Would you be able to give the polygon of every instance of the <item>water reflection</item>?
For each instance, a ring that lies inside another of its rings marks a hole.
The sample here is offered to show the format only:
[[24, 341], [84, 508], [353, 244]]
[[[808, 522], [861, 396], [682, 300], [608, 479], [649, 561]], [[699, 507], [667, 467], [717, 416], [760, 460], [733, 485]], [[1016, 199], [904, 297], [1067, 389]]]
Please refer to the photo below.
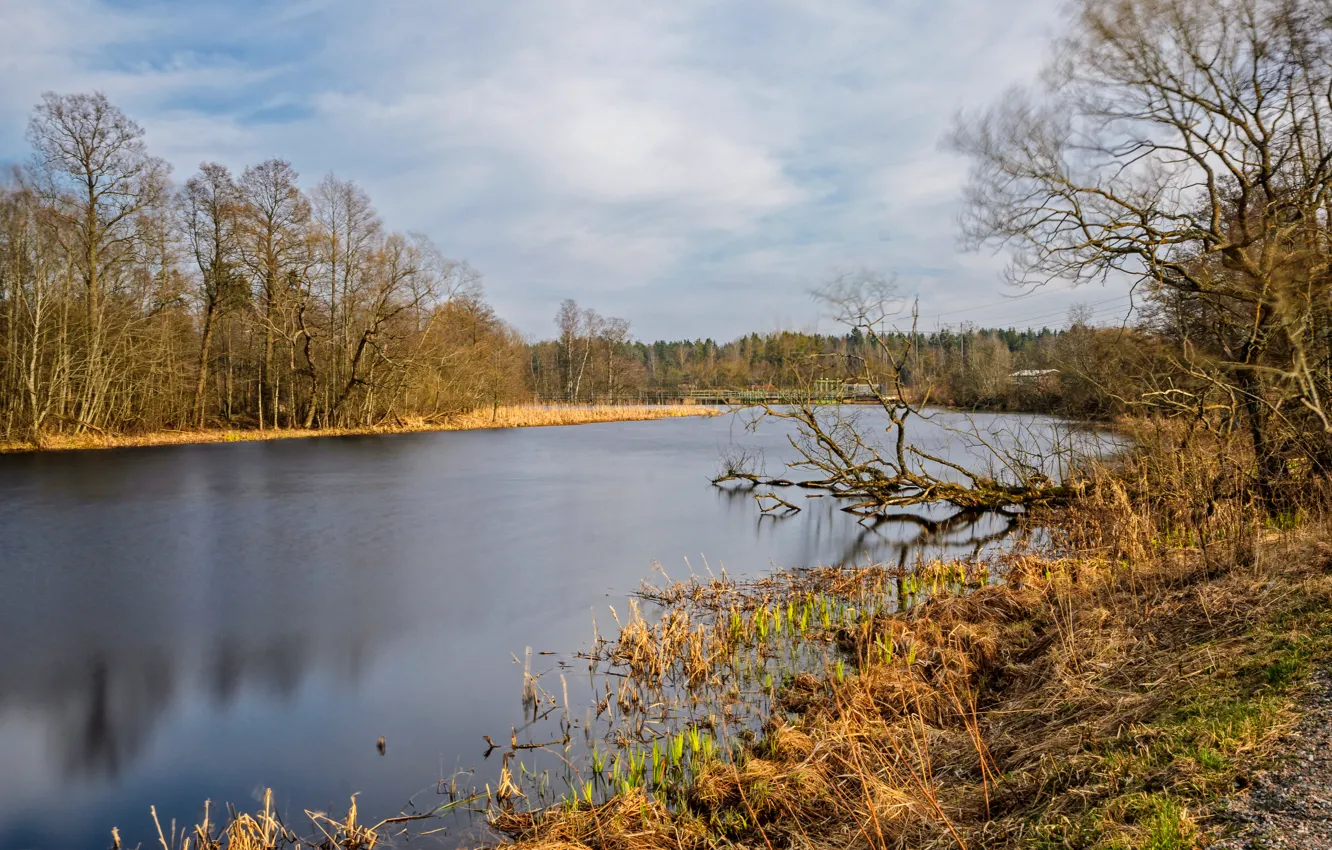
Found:
[[321, 659], [312, 643], [299, 634], [284, 634], [259, 642], [227, 635], [206, 650], [197, 671], [191, 671], [190, 659], [161, 651], [137, 649], [132, 653], [116, 652], [117, 647], [90, 643], [83, 654], [49, 655], [44, 664], [27, 665], [14, 658], [0, 668], [0, 718], [7, 713], [26, 713], [41, 717], [49, 727], [49, 746], [60, 777], [70, 780], [89, 779], [113, 780], [132, 765], [151, 739], [151, 734], [177, 701], [199, 697], [218, 712], [234, 707], [247, 692], [279, 706], [289, 702], [300, 692], [303, 681], [321, 664], [340, 671], [342, 683], [353, 690], [361, 677], [363, 649], [345, 645]]
[[789, 450], [779, 429], [748, 433], [730, 418], [543, 429], [0, 457], [0, 849], [104, 846], [113, 823], [131, 846], [152, 836], [147, 806], [182, 821], [195, 817], [204, 799], [246, 802], [268, 785], [288, 810], [338, 807], [356, 791], [363, 813], [390, 814], [415, 795], [433, 796], [438, 779], [470, 767], [489, 777], [482, 737], [522, 723], [520, 658], [525, 646], [564, 654], [589, 644], [593, 612], [621, 602], [659, 560], [673, 576], [691, 568], [754, 574], [775, 566], [904, 560], [937, 552], [973, 553], [995, 545], [1010, 521], [1000, 516], [933, 513], [859, 523], [829, 499], [809, 499], [800, 515], [761, 518], [751, 496], [709, 486], [719, 452], [733, 442], [756, 444], [776, 460]]
[[[789, 522], [801, 524], [811, 549], [824, 550], [830, 546], [840, 553], [825, 561], [832, 564], [899, 561], [908, 555], [945, 552], [955, 556], [978, 557], [989, 548], [1007, 538], [1017, 526], [1021, 512], [961, 509], [937, 505], [924, 505], [861, 518], [848, 519], [834, 498], [824, 497], [816, 503], [813, 496], [799, 511], [759, 512], [754, 497], [762, 488], [745, 485], [717, 487], [719, 502], [729, 511], [744, 511], [752, 517], [757, 538], [766, 532], [776, 533], [776, 525]], [[800, 564], [815, 563], [805, 558]]]

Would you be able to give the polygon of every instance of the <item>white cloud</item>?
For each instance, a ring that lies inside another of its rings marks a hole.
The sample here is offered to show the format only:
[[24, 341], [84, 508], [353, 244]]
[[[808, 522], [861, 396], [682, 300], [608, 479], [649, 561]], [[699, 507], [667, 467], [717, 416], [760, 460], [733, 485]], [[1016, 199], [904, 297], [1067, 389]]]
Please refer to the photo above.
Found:
[[[806, 290], [829, 270], [863, 265], [902, 273], [903, 285], [940, 304], [990, 303], [1002, 291], [996, 259], [957, 254], [955, 219], [965, 164], [937, 148], [957, 109], [982, 104], [1038, 70], [1056, 2], [792, 0], [610, 4], [571, 0], [511, 0], [487, 4], [394, 3], [392, 10], [351, 0], [315, 0], [274, 11], [265, 4], [190, 9], [168, 4], [115, 10], [89, 0], [53, 0], [43, 5], [0, 0], [0, 52], [19, 73], [0, 77], [0, 115], [18, 127], [42, 89], [103, 88], [148, 128], [151, 144], [185, 174], [204, 158], [242, 165], [274, 154], [290, 158], [311, 182], [329, 169], [365, 183], [391, 226], [423, 231], [485, 271], [496, 306], [528, 332], [547, 333], [556, 302], [566, 296], [633, 319], [640, 334], [729, 336], [752, 328], [757, 307], [785, 323], [806, 326], [818, 318]], [[0, 134], [0, 157], [20, 155], [21, 139]]]

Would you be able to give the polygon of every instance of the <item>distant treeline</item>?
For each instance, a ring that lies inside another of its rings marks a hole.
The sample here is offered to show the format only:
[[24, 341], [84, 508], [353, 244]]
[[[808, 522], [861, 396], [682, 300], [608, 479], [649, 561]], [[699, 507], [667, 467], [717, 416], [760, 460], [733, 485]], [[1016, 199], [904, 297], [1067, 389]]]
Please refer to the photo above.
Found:
[[[696, 390], [797, 389], [815, 379], [856, 381], [864, 374], [863, 363], [881, 361], [884, 354], [857, 330], [841, 336], [787, 331], [754, 333], [721, 344], [711, 339], [644, 342], [629, 338], [627, 321], [605, 318], [568, 300], [557, 318], [558, 338], [531, 344], [529, 381], [532, 392], [541, 399], [588, 402], [683, 397]], [[1105, 330], [1091, 327], [1073, 315], [1068, 328], [1036, 330], [964, 328], [896, 335], [895, 350], [910, 349], [903, 371], [904, 382], [919, 400], [973, 408], [1050, 411], [1085, 417], [1111, 414], [1117, 409], [1113, 388], [1131, 377], [1135, 370], [1128, 362], [1149, 349], [1150, 328]]]
[[[899, 374], [912, 401], [1093, 416], [1130, 412], [1225, 416], [1226, 427], [1248, 427], [1269, 479], [1284, 465], [1332, 455], [1325, 399], [1332, 394], [1332, 322], [1328, 319], [1325, 210], [1292, 220], [1309, 230], [1274, 242], [1289, 265], [1263, 277], [1247, 266], [1235, 272], [1211, 254], [1183, 263], [1167, 277], [1145, 283], [1139, 321], [1134, 328], [1097, 329], [1073, 315], [1063, 330], [976, 329], [910, 331], [869, 340], [857, 330], [840, 336], [786, 331], [715, 340], [637, 342], [628, 322], [564, 301], [555, 318], [553, 340], [526, 340], [487, 305], [477, 270], [443, 255], [427, 238], [388, 230], [359, 186], [330, 174], [305, 187], [290, 163], [274, 158], [234, 172], [207, 162], [181, 184], [171, 184], [168, 166], [145, 149], [143, 130], [101, 95], [45, 95], [27, 127], [33, 156], [0, 186], [0, 440], [39, 442], [45, 434], [124, 433], [197, 428], [326, 428], [434, 421], [461, 412], [525, 401], [610, 402], [671, 401], [701, 390], [793, 389], [818, 381], [858, 381]], [[1271, 279], [1295, 288], [1277, 298]]]
[[[99, 94], [47, 95], [35, 110], [27, 131], [33, 157], [0, 185], [0, 440], [38, 442], [51, 434], [119, 434], [199, 428], [343, 428], [437, 419], [465, 411], [523, 401], [611, 402], [668, 401], [701, 389], [790, 388], [809, 378], [808, 364], [819, 361], [822, 378], [857, 377], [857, 360], [878, 356], [859, 332], [838, 336], [780, 332], [717, 343], [711, 340], [643, 343], [632, 338], [630, 323], [565, 301], [556, 316], [554, 340], [526, 341], [486, 304], [477, 270], [443, 255], [427, 238], [388, 230], [361, 187], [331, 174], [305, 186], [290, 163], [274, 158], [235, 172], [207, 162], [180, 184], [172, 184], [167, 164], [147, 151], [142, 128]], [[1009, 330], [922, 333], [906, 367], [909, 387], [938, 401], [971, 406], [1058, 408], [1067, 400], [1095, 396], [1076, 390], [1070, 369], [1089, 331]], [[1021, 372], [1057, 368], [1059, 378], [1030, 379]]]
[[[836, 377], [837, 364], [843, 365], [843, 377], [853, 381], [859, 376], [854, 364], [877, 357], [873, 345], [857, 331], [844, 335], [809, 334], [787, 331], [768, 334], [753, 334], [720, 345], [712, 340], [635, 343], [634, 357], [642, 364], [650, 387], [668, 390], [707, 388], [787, 387], [802, 377], [791, 366], [815, 357], [826, 358], [831, 365], [825, 372]], [[1046, 330], [972, 329], [918, 333], [903, 376], [912, 387], [934, 386], [936, 393], [947, 391], [948, 400], [963, 403], [994, 403], [1004, 399], [1014, 371], [1046, 368], [1054, 355], [1053, 347], [1063, 331]]]

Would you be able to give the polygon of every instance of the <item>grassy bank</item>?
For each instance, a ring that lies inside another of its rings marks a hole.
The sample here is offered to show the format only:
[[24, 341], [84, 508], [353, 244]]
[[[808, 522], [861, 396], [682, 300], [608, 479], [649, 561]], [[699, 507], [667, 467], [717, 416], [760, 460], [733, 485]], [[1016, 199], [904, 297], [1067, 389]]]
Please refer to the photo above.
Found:
[[[1303, 507], [1274, 515], [1257, 509], [1233, 485], [1245, 475], [1246, 460], [1205, 434], [1139, 429], [1139, 451], [1113, 471], [1095, 470], [1077, 500], [1059, 513], [1036, 518], [1056, 535], [1046, 552], [1018, 554], [989, 570], [962, 563], [923, 563], [912, 567], [784, 573], [751, 583], [693, 580], [644, 591], [660, 610], [650, 619], [633, 612], [599, 654], [619, 678], [606, 703], [621, 712], [614, 738], [629, 758], [592, 760], [589, 787], [605, 784], [608, 795], [582, 794], [536, 811], [502, 800], [491, 813], [494, 825], [522, 847], [543, 850], [578, 848], [1103, 848], [1167, 850], [1201, 847], [1227, 830], [1217, 804], [1279, 752], [1279, 737], [1298, 717], [1300, 690], [1310, 670], [1332, 663], [1332, 545], [1317, 481], [1306, 482]], [[701, 749], [675, 740], [699, 733], [717, 742]], [[636, 706], [672, 707], [660, 716]]]
[[[958, 593], [942, 590], [902, 615], [875, 612], [803, 637], [836, 645], [843, 666], [765, 679], [772, 706], [751, 741], [746, 723], [712, 725], [718, 756], [694, 760], [686, 771], [646, 769], [602, 803], [569, 802], [535, 813], [498, 808], [494, 822], [525, 848], [875, 847], [1190, 848], [1225, 826], [1210, 817], [1214, 803], [1271, 755], [1278, 734], [1292, 722], [1300, 680], [1332, 650], [1332, 555], [1319, 528], [1257, 539], [1252, 562], [1223, 569], [1186, 553], [1146, 570], [1115, 557], [1019, 558], [1009, 565], [1008, 582]], [[683, 639], [677, 625], [651, 629], [649, 640], [628, 629], [611, 652], [643, 684], [646, 670], [676, 668], [679, 679], [733, 681], [734, 640], [707, 621]], [[747, 589], [697, 586], [668, 589], [680, 598], [662, 622], [678, 622], [716, 592], [732, 598]], [[718, 621], [729, 632], [733, 613], [752, 623], [744, 607], [728, 603]], [[796, 631], [809, 599], [796, 595], [796, 619]], [[849, 577], [829, 573], [826, 587]], [[616, 696], [641, 693], [622, 684]], [[865, 600], [863, 584], [848, 598]]]
[[[1280, 737], [1298, 718], [1302, 688], [1310, 672], [1332, 661], [1332, 520], [1315, 480], [1303, 483], [1304, 502], [1284, 512], [1259, 511], [1236, 486], [1247, 460], [1210, 436], [1141, 427], [1135, 434], [1139, 450], [1110, 470], [1093, 470], [1070, 506], [1027, 520], [1050, 531], [1052, 543], [989, 563], [932, 561], [903, 566], [794, 570], [743, 582], [712, 575], [647, 588], [589, 653], [604, 700], [567, 707], [597, 732], [586, 751], [563, 743], [523, 745], [515, 733], [498, 786], [487, 788], [489, 824], [518, 847], [540, 850], [659, 848], [1059, 848], [1169, 850], [1203, 847], [1228, 829], [1218, 804], [1280, 753]], [[568, 767], [564, 797], [550, 804], [550, 777], [530, 771], [524, 760], [543, 745]], [[232, 836], [236, 821], [191, 847], [295, 847], [294, 833], [257, 845]], [[344, 829], [327, 847], [367, 848], [400, 828]]]
[[89, 432], [73, 435], [45, 435], [39, 445], [29, 441], [0, 443], [0, 454], [44, 450], [72, 450], [207, 443], [257, 441], [335, 436], [411, 433], [499, 428], [557, 426], [715, 415], [719, 409], [695, 405], [507, 405], [430, 420], [410, 417], [391, 424], [349, 428], [305, 429], [224, 429], [216, 428], [182, 431], [163, 431], [140, 434], [109, 434]]

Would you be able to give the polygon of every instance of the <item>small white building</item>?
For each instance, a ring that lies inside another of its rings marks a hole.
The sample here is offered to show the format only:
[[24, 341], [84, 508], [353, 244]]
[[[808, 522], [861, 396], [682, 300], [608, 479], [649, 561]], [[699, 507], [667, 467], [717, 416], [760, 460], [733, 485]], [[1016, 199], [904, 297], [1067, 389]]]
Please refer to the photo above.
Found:
[[1028, 369], [1011, 372], [1009, 377], [1015, 382], [1021, 384], [1033, 384], [1048, 388], [1060, 373], [1059, 369]]

